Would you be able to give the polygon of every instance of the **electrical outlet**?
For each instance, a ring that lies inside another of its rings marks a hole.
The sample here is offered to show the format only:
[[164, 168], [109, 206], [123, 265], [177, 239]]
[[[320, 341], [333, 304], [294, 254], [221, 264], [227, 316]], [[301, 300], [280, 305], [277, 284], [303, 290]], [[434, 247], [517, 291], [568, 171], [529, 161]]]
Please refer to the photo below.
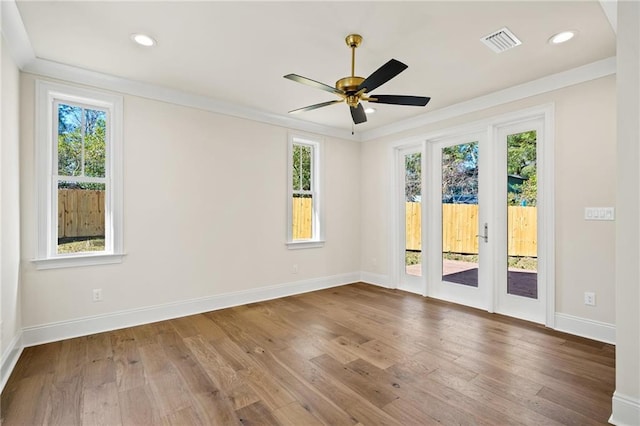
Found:
[[292, 272], [293, 274], [297, 274], [299, 270], [298, 265], [299, 264], [294, 264], [292, 268]]
[[585, 305], [591, 306], [595, 306], [596, 304], [596, 296], [594, 292], [585, 292], [584, 295], [584, 301]]
[[94, 302], [99, 302], [103, 300], [102, 295], [102, 289], [93, 289], [92, 300]]

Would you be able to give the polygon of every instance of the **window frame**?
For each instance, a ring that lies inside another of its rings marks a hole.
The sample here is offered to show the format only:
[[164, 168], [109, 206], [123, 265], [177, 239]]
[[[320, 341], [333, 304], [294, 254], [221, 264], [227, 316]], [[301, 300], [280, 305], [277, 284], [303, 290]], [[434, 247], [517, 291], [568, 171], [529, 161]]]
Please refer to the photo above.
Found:
[[[123, 209], [122, 205], [123, 181], [122, 154], [123, 96], [48, 81], [36, 80], [36, 89], [35, 133], [37, 213], [36, 257], [33, 261], [38, 269], [44, 269], [120, 263], [124, 255], [123, 248]], [[57, 104], [65, 102], [85, 108], [103, 110], [107, 112], [108, 120], [106, 131], [105, 174], [105, 251], [57, 254], [58, 187], [57, 152]]]
[[[323, 247], [325, 242], [324, 237], [324, 218], [321, 191], [322, 163], [323, 165], [322, 151], [323, 139], [307, 135], [289, 133], [288, 137], [287, 162], [287, 238], [286, 244], [288, 249], [301, 249]], [[313, 200], [312, 207], [312, 235], [310, 239], [305, 239], [293, 240], [293, 196], [295, 192], [310, 194]], [[311, 147], [311, 186], [310, 190], [293, 191], [293, 161], [294, 145], [301, 145]]]

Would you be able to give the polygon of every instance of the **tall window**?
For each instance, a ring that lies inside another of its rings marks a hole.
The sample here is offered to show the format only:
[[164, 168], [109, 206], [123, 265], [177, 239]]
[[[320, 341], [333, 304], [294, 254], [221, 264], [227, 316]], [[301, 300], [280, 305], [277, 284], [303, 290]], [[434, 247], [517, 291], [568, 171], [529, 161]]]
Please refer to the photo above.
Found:
[[319, 188], [320, 142], [314, 139], [295, 136], [289, 136], [288, 165], [289, 165], [288, 230], [288, 244], [290, 248], [303, 248], [320, 246], [323, 242], [322, 233], [320, 193]]
[[122, 253], [121, 146], [122, 97], [45, 82], [38, 82], [37, 121], [37, 139], [36, 144], [38, 183], [38, 251], [36, 261], [39, 268], [57, 267], [119, 262]]

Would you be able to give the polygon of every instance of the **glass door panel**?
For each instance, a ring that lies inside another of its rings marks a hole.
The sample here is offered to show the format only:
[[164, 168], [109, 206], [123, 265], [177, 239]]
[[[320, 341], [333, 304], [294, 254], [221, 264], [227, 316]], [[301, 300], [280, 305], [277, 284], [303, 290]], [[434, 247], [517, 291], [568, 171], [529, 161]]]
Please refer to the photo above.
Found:
[[479, 211], [478, 198], [478, 176], [479, 172], [478, 153], [478, 142], [469, 142], [441, 148], [441, 166], [442, 240], [442, 281], [478, 288], [479, 255], [478, 238]]
[[420, 152], [404, 154], [404, 195], [405, 243], [405, 274], [415, 276], [422, 276], [422, 246], [421, 242], [422, 238], [421, 210], [422, 194], [422, 186], [421, 182], [422, 176], [421, 166], [422, 156]]
[[537, 134], [535, 130], [506, 135], [507, 151], [507, 189], [506, 193], [507, 215], [507, 294], [534, 299], [538, 299], [537, 248]]

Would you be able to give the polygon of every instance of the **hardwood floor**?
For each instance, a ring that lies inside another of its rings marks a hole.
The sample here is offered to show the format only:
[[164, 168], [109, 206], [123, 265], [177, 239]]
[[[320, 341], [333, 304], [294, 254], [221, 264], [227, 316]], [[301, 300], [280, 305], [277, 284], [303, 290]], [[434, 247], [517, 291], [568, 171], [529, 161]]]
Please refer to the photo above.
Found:
[[301, 425], [424, 425], [429, 424], [544, 425], [582, 425], [605, 424], [609, 416], [614, 385], [614, 346], [547, 330], [536, 325], [398, 291], [361, 284], [347, 286], [33, 347], [25, 349], [1, 397], [2, 425], [138, 425], [165, 424], [188, 425], [266, 424]]

